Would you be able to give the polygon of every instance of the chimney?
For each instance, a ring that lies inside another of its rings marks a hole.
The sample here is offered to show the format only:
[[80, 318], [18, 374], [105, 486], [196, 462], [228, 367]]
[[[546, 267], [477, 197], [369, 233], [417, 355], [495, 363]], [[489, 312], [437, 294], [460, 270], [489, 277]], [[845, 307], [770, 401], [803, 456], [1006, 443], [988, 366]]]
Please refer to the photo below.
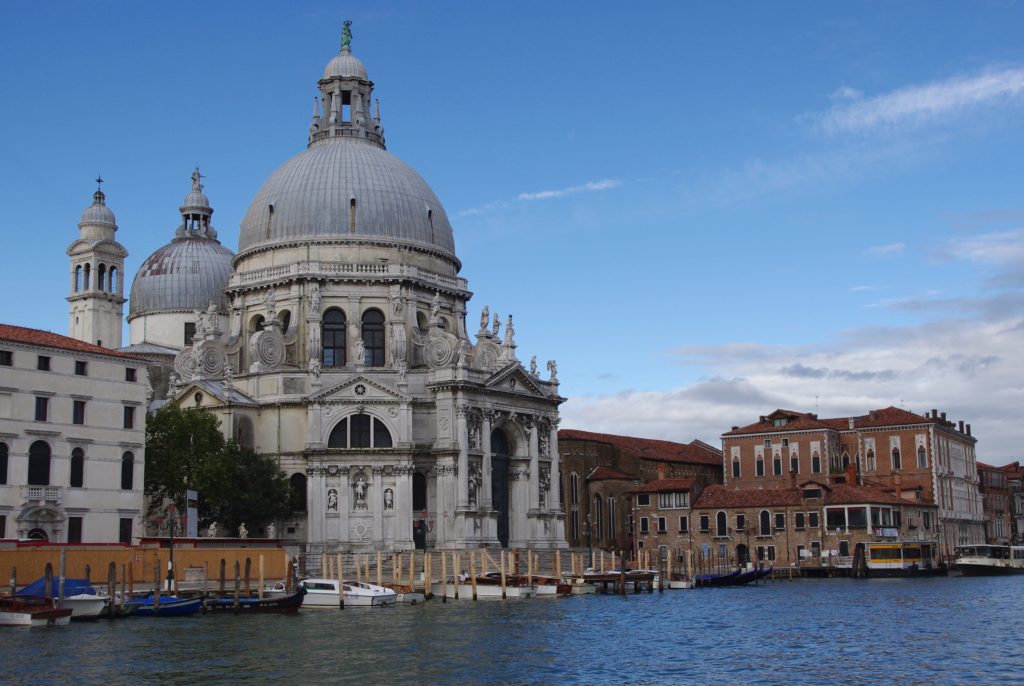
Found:
[[732, 426], [731, 430], [734, 431], [738, 430], [739, 427], [737, 426]]
[[968, 424], [966, 424], [966, 434], [967, 436], [971, 436], [971, 426], [968, 422]]
[[937, 418], [937, 409], [932, 409], [931, 412], [931, 418]]
[[852, 462], [847, 466], [846, 473], [846, 478], [847, 484], [854, 486], [857, 485], [857, 472], [856, 465]]
[[851, 418], [848, 418], [848, 427], [850, 430], [854, 429], [855, 424], [855, 420], [853, 417], [849, 417]]
[[658, 480], [663, 480], [666, 478], [665, 471], [666, 467], [665, 463], [659, 462], [657, 466], [658, 476]]
[[941, 412], [940, 416], [941, 416], [942, 421], [945, 422], [946, 420], [946, 412]]
[[960, 433], [964, 433], [964, 428], [965, 428], [963, 420], [959, 420], [958, 423], [958, 429]]

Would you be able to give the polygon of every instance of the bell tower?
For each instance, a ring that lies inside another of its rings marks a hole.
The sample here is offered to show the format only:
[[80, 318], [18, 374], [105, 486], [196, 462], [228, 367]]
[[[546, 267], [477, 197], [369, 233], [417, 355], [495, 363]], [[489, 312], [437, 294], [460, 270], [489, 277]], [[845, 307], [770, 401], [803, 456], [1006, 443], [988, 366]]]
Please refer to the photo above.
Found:
[[97, 178], [98, 189], [93, 196], [93, 203], [83, 211], [79, 225], [80, 236], [66, 249], [70, 260], [70, 294], [66, 299], [70, 303], [69, 322], [69, 335], [79, 340], [113, 349], [121, 347], [122, 337], [124, 261], [129, 252], [115, 240], [116, 225], [114, 214], [105, 204], [105, 195], [101, 188], [103, 178]]

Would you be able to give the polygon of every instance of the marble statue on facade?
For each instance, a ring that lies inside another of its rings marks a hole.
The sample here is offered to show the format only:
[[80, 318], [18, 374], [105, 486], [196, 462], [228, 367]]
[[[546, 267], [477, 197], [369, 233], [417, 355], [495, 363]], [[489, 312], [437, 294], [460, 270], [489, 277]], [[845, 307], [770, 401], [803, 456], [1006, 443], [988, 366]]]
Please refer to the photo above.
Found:
[[480, 331], [486, 333], [489, 322], [489, 306], [485, 305], [481, 311], [480, 324]]
[[355, 363], [359, 366], [365, 365], [366, 352], [363, 339], [361, 337], [356, 340], [355, 355]]
[[548, 370], [550, 373], [550, 383], [558, 383], [557, 374], [557, 362], [554, 360], [549, 360], [546, 365]]
[[360, 473], [353, 485], [354, 499], [354, 505], [356, 510], [363, 510], [367, 509], [366, 499], [367, 483], [363, 475]]
[[538, 374], [537, 363], [537, 359], [536, 355], [531, 357], [529, 369], [529, 375], [536, 377]]
[[244, 539], [248, 538], [248, 531], [244, 522], [239, 525], [238, 532], [238, 538]]
[[331, 512], [338, 512], [338, 493], [337, 489], [332, 488], [327, 491], [327, 510]]

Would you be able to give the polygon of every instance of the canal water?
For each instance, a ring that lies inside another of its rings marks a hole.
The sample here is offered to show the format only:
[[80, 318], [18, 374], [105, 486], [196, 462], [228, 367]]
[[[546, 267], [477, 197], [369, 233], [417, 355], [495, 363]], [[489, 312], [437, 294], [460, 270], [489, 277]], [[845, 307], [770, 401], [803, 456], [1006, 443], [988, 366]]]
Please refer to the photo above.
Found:
[[451, 601], [382, 609], [306, 610], [295, 616], [207, 616], [72, 623], [69, 627], [0, 630], [0, 678], [6, 684], [209, 684], [225, 682], [263, 684], [369, 683], [404, 684], [929, 684], [1024, 684], [1024, 577], [950, 578], [903, 580], [803, 580], [774, 582], [754, 587], [518, 601]]

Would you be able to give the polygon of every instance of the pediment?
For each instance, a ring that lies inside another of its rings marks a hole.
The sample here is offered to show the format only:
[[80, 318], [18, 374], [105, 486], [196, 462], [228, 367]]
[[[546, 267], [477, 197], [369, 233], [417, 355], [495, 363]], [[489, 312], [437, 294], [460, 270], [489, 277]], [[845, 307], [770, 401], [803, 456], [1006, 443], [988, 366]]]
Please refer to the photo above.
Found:
[[412, 401], [412, 397], [388, 387], [363, 375], [358, 375], [333, 387], [316, 393], [309, 398], [311, 402], [358, 403], [403, 403]]
[[497, 372], [484, 382], [484, 386], [489, 389], [498, 390], [506, 392], [545, 398], [549, 396], [540, 385], [537, 379], [528, 374], [517, 361]]
[[[226, 388], [223, 383], [207, 381], [194, 381], [183, 384], [171, 401], [183, 408], [188, 407], [211, 408], [226, 405], [233, 405], [256, 406], [256, 401], [233, 386]], [[195, 399], [197, 393], [201, 395], [200, 401], [196, 404]]]

